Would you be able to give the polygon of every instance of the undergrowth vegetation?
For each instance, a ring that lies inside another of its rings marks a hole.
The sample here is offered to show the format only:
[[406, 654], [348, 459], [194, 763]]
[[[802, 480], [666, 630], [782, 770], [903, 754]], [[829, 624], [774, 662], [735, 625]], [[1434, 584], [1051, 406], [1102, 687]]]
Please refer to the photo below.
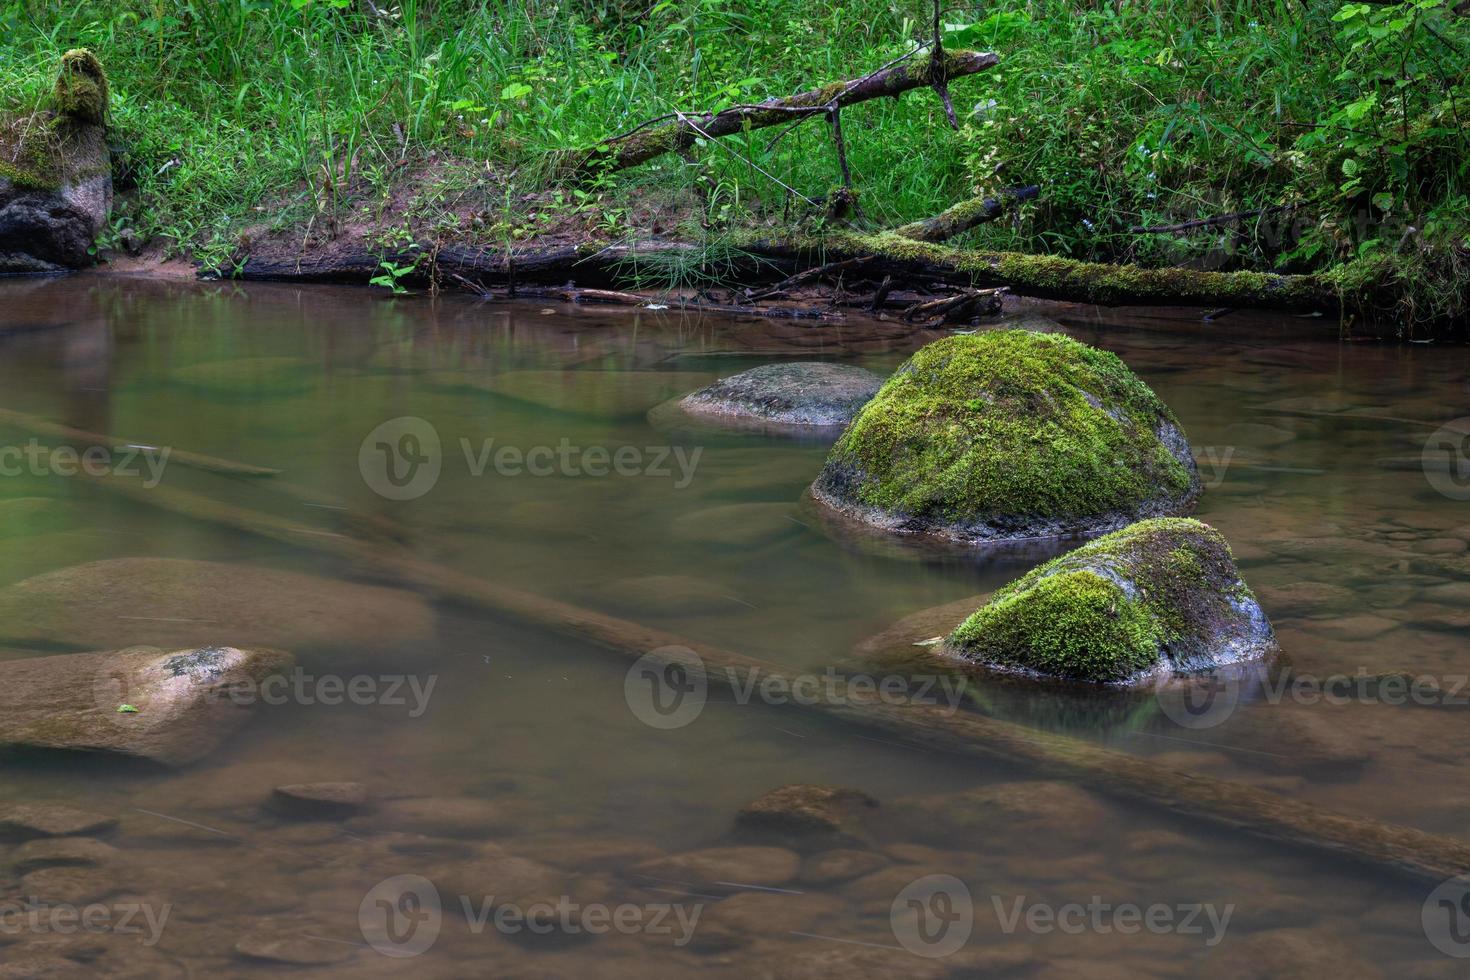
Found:
[[[737, 135], [585, 186], [548, 187], [546, 161], [554, 151], [589, 146], [673, 109], [710, 111], [858, 76], [910, 51], [932, 32], [929, 0], [562, 0], [0, 0], [0, 77], [9, 112], [46, 106], [61, 53], [85, 45], [102, 56], [113, 88], [109, 118], [137, 191], [119, 211], [114, 232], [165, 239], [205, 260], [223, 264], [245, 227], [327, 233], [353, 218], [379, 225], [385, 241], [433, 234], [512, 244], [573, 223], [592, 236], [615, 238], [661, 231], [708, 239], [726, 229], [791, 220], [838, 184], [838, 164], [825, 122]], [[993, 0], [944, 7], [946, 45], [998, 51], [1000, 67], [952, 83], [961, 130], [952, 131], [930, 90], [845, 109], [842, 129], [865, 221], [879, 227], [927, 216], [969, 195], [1035, 183], [1042, 194], [1009, 219], [967, 233], [968, 243], [1083, 258], [1222, 268], [1313, 270], [1375, 254], [1406, 284], [1412, 316], [1438, 316], [1470, 307], [1470, 18], [1451, 9], [1456, 0], [1364, 4], [1322, 0], [1189, 0], [1116, 4], [1077, 0]], [[1137, 230], [1245, 212], [1238, 220], [1166, 232]]]

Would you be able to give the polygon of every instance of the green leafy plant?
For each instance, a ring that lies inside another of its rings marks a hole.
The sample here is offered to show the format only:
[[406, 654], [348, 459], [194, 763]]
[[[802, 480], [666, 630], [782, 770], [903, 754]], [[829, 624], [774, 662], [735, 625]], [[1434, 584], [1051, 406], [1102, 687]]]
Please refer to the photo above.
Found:
[[410, 291], [403, 285], [403, 280], [414, 272], [417, 267], [416, 263], [411, 263], [400, 265], [387, 260], [380, 261], [379, 268], [383, 271], [369, 281], [371, 285], [382, 287], [390, 289], [395, 296], [408, 295]]

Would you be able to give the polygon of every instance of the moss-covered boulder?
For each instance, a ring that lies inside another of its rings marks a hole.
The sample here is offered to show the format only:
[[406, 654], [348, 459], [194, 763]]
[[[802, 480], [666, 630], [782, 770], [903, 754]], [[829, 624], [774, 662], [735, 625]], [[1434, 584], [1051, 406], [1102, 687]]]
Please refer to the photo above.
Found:
[[89, 50], [69, 50], [62, 58], [53, 96], [54, 108], [23, 116], [0, 119], [0, 273], [49, 273], [81, 268], [91, 264], [93, 241], [109, 220], [112, 197], [111, 163], [105, 135], [108, 84], [100, 62]]
[[1089, 682], [1126, 683], [1176, 674], [1195, 673], [1266, 657], [1274, 647], [1274, 632], [1254, 595], [1241, 579], [1225, 539], [1217, 530], [1193, 519], [1157, 518], [1133, 524], [1047, 562], [999, 591], [945, 639], [944, 649], [947, 654], [999, 670]]
[[1092, 534], [1114, 529], [1141, 518], [1187, 512], [1200, 491], [1199, 476], [1183, 433], [1171, 412], [1116, 356], [1055, 333], [1003, 330], [944, 338], [921, 349], [889, 379], [838, 440], [812, 490], [817, 501], [880, 528], [980, 542]]

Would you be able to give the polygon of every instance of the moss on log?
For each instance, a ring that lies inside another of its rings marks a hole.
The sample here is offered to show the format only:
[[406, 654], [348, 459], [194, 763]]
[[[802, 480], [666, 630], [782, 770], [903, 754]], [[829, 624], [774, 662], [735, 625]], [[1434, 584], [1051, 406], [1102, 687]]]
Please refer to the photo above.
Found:
[[931, 242], [917, 241], [894, 232], [868, 234], [836, 230], [822, 235], [746, 242], [746, 247], [756, 253], [803, 261], [826, 262], [859, 255], [873, 256], [895, 274], [967, 279], [972, 285], [1005, 286], [1023, 295], [1111, 306], [1152, 305], [1255, 307], [1297, 311], [1354, 309], [1356, 297], [1375, 283], [1378, 270], [1369, 262], [1343, 264], [1320, 274], [1290, 275], [1244, 271], [1223, 272], [1086, 262], [1055, 256], [957, 249]]
[[899, 227], [895, 233], [905, 238], [928, 242], [944, 241], [976, 226], [996, 220], [1020, 202], [1037, 196], [1040, 187], [1032, 185], [1004, 191], [991, 198], [978, 197], [963, 201], [932, 217]]

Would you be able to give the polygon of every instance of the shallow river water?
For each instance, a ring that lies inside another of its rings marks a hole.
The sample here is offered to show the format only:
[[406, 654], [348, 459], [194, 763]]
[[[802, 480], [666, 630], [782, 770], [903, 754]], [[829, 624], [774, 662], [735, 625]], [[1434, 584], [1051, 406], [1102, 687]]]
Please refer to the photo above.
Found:
[[[780, 359], [830, 357], [887, 374], [931, 335], [891, 326], [698, 321], [654, 313], [479, 303], [462, 297], [388, 301], [358, 290], [83, 279], [0, 282], [0, 409], [138, 441], [134, 497], [13, 452], [0, 459], [0, 657], [12, 659], [134, 646], [271, 645], [295, 654], [293, 682], [206, 759], [177, 771], [93, 758], [5, 757], [0, 804], [61, 803], [118, 820], [74, 852], [0, 841], [0, 964], [38, 963], [56, 976], [645, 976], [814, 977], [1461, 976], [1470, 947], [1470, 908], [1435, 883], [1113, 796], [1098, 782], [922, 749], [819, 710], [829, 666], [863, 664], [863, 641], [920, 610], [989, 592], [1066, 545], [1002, 556], [895, 549], [827, 525], [802, 497], [826, 454], [823, 442], [651, 424], [649, 409], [725, 374]], [[1207, 484], [1196, 516], [1223, 530], [1298, 679], [1404, 671], [1440, 686], [1428, 703], [1361, 692], [1330, 699], [1252, 687], [1205, 721], [1148, 699], [980, 697], [962, 703], [1181, 771], [1249, 785], [1315, 807], [1466, 840], [1470, 754], [1470, 487], [1456, 477], [1470, 412], [1470, 349], [1342, 344], [1321, 321], [1230, 316], [1210, 325], [1074, 311], [1063, 316], [1071, 335], [1118, 353], [1177, 413]], [[400, 587], [393, 564], [348, 560], [311, 538], [374, 541], [390, 552], [755, 658], [812, 683], [801, 690], [710, 691], [682, 716], [619, 657], [566, 632]], [[870, 797], [824, 845], [736, 832], [741, 807], [786, 784], [837, 785]], [[293, 544], [182, 515], [148, 496], [154, 481], [301, 525]], [[183, 559], [223, 565], [221, 580], [129, 561], [97, 567], [56, 604], [31, 609], [16, 582], [111, 559]], [[365, 785], [369, 802], [325, 817], [286, 809], [275, 787], [327, 782]], [[254, 479], [200, 472], [157, 455], [169, 447], [283, 471]], [[33, 914], [57, 906], [103, 907], [96, 930]], [[554, 927], [533, 928], [515, 914], [538, 904], [557, 909]], [[25, 451], [32, 432], [0, 420], [0, 446]]]

